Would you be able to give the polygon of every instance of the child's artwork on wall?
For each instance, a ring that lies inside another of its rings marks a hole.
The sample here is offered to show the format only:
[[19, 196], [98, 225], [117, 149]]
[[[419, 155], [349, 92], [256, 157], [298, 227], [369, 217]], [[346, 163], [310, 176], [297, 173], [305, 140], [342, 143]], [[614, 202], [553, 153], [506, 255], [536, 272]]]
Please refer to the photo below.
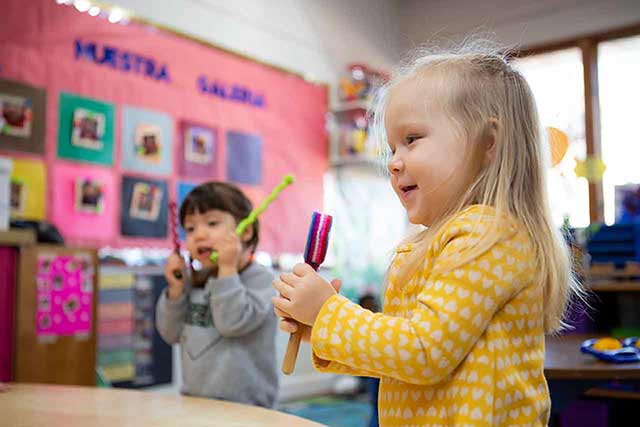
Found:
[[212, 162], [213, 158], [213, 152], [214, 134], [211, 130], [204, 128], [195, 126], [191, 126], [187, 130], [185, 137], [185, 157], [187, 161], [200, 164], [208, 164]]
[[89, 255], [59, 256], [43, 253], [38, 256], [36, 281], [37, 291], [36, 326], [36, 336], [41, 337], [47, 336], [51, 337], [73, 335], [85, 336], [91, 333], [92, 311], [92, 301], [94, 274], [91, 260]]
[[55, 196], [51, 198], [50, 220], [54, 223], [69, 245], [95, 247], [112, 244], [117, 234], [117, 186], [113, 170], [88, 164], [80, 164], [69, 162], [59, 161], [54, 164], [50, 177], [51, 184], [55, 190]]
[[24, 159], [14, 158], [10, 184], [10, 205], [11, 217], [15, 219], [34, 220], [43, 220], [45, 216], [46, 186], [47, 188], [45, 166], [43, 162], [38, 160]]
[[100, 113], [81, 108], [74, 110], [72, 134], [71, 142], [74, 146], [86, 148], [92, 150], [102, 150], [103, 146], [103, 140], [105, 129], [105, 115]]
[[0, 79], [0, 148], [39, 154], [44, 154], [45, 115], [46, 95], [44, 90], [26, 84]]
[[134, 184], [129, 213], [131, 217], [148, 221], [156, 221], [160, 211], [160, 204], [162, 200], [163, 190], [158, 186], [144, 182], [139, 182]]
[[58, 157], [80, 161], [108, 165], [113, 164], [113, 148], [114, 108], [111, 104], [62, 92], [59, 101]]
[[259, 136], [247, 134], [239, 132], [229, 131], [226, 136], [227, 180], [237, 183], [252, 185], [261, 185], [262, 181], [262, 141]]
[[185, 121], [181, 125], [181, 143], [179, 159], [179, 171], [181, 175], [206, 180], [212, 180], [218, 178], [216, 165], [217, 159], [217, 139], [216, 130], [210, 127]]
[[25, 209], [26, 189], [24, 182], [18, 179], [11, 179], [10, 184], [10, 215], [13, 217], [23, 217]]
[[137, 126], [135, 136], [135, 141], [137, 157], [140, 160], [152, 164], [156, 164], [160, 163], [161, 158], [160, 156], [162, 144], [161, 139], [161, 131], [159, 127], [151, 125], [146, 125], [142, 124]]
[[122, 164], [123, 168], [133, 171], [146, 173], [167, 175], [172, 172], [172, 149], [171, 143], [173, 135], [173, 121], [169, 115], [159, 112], [128, 106], [124, 106], [122, 110]]
[[32, 100], [28, 98], [3, 94], [0, 93], [0, 133], [4, 135], [14, 136], [24, 138], [31, 136], [32, 121], [33, 119]]
[[85, 178], [77, 178], [75, 182], [75, 211], [80, 212], [95, 214], [100, 214], [103, 210], [103, 183], [90, 177]]
[[166, 238], [167, 234], [168, 208], [168, 187], [166, 181], [143, 179], [123, 175], [121, 197], [121, 235], [129, 236]]

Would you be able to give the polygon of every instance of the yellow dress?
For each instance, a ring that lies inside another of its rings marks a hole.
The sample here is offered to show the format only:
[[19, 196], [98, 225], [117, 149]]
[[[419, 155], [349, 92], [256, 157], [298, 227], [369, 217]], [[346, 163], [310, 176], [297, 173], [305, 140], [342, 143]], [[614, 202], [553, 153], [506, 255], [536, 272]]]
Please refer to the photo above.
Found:
[[501, 232], [501, 238], [493, 247], [459, 268], [441, 273], [431, 273], [440, 256], [454, 254], [460, 249], [473, 244], [483, 223], [492, 219], [490, 207], [471, 206], [461, 213], [434, 237], [421, 272], [406, 284], [396, 283], [397, 270], [412, 247], [399, 247], [397, 256], [390, 270], [383, 313], [373, 314], [339, 295], [332, 296], [323, 306], [313, 327], [311, 340], [315, 368], [323, 372], [380, 377], [379, 418], [381, 426], [547, 426], [551, 404], [544, 374], [543, 285], [533, 280], [536, 267], [530, 241], [523, 227], [513, 222]]

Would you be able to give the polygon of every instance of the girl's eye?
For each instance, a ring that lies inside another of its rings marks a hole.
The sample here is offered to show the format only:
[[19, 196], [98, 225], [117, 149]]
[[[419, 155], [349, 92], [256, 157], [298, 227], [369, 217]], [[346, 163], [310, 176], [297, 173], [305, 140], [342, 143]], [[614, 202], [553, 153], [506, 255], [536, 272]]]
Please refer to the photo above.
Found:
[[211, 221], [207, 224], [211, 227], [215, 227], [218, 223], [217, 221]]
[[195, 227], [186, 227], [185, 229], [186, 233], [190, 233], [193, 232], [194, 228]]
[[408, 145], [412, 144], [413, 142], [421, 138], [420, 136], [414, 135], [410, 135], [405, 138]]

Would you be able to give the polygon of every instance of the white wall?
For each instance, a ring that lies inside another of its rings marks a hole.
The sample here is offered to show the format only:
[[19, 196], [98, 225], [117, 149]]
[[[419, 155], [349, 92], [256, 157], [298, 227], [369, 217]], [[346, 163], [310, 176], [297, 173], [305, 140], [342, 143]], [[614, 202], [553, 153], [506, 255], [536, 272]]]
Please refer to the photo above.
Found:
[[400, 50], [399, 23], [399, 8], [396, 1], [380, 0], [251, 0], [235, 1], [213, 0], [106, 0], [111, 4], [119, 6], [149, 20], [181, 31], [221, 46], [308, 76], [313, 79], [333, 84], [344, 68], [344, 64], [355, 61], [365, 61], [374, 66], [385, 67], [393, 64]]
[[500, 42], [509, 45], [518, 45], [523, 47], [561, 40], [622, 27], [640, 22], [640, 0], [493, 0], [487, 1], [465, 0], [406, 0], [402, 2], [401, 18], [401, 26], [405, 31], [402, 42], [405, 50], [428, 41], [434, 36], [457, 39], [463, 34], [489, 30], [495, 32]]

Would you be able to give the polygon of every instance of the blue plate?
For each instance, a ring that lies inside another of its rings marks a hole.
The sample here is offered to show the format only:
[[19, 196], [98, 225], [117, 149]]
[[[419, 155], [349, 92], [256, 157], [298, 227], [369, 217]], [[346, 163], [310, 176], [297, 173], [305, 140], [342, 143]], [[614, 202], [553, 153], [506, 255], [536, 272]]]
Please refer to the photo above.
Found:
[[593, 355], [600, 360], [610, 363], [627, 363], [640, 362], [640, 349], [634, 346], [638, 338], [627, 338], [622, 343], [623, 347], [617, 350], [599, 351], [593, 348], [593, 346], [599, 339], [590, 339], [583, 342], [580, 348], [582, 353]]

